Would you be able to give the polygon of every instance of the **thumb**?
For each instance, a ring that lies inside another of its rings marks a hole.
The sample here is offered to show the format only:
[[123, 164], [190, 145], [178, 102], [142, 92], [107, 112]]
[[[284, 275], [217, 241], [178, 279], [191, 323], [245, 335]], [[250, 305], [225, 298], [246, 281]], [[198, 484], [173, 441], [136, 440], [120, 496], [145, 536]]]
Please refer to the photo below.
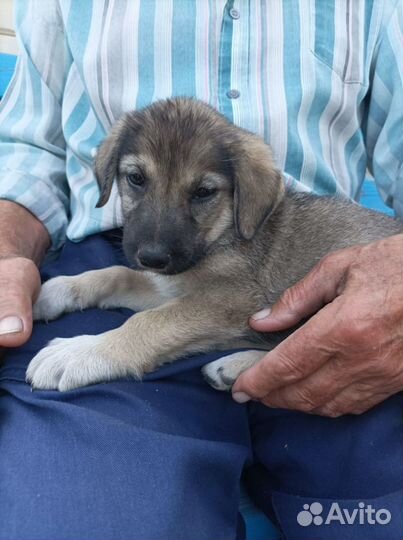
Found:
[[285, 291], [280, 298], [271, 308], [267, 308], [252, 315], [249, 321], [250, 326], [257, 331], [270, 332], [284, 330], [296, 325], [304, 319], [312, 315], [339, 295], [343, 286], [345, 273], [351, 258], [350, 250], [343, 250], [331, 254], [322, 259], [303, 279]]
[[32, 330], [32, 305], [38, 294], [40, 289], [40, 278], [38, 269], [33, 261], [20, 257], [6, 259], [0, 260], [0, 347], [16, 347], [25, 343], [30, 337]]

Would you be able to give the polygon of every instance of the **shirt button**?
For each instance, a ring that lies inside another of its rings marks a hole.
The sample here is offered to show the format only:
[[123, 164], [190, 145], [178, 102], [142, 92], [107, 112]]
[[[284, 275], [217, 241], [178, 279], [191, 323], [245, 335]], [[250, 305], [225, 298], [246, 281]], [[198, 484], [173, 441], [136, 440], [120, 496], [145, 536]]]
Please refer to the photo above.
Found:
[[236, 20], [240, 18], [240, 12], [236, 9], [232, 8], [231, 10], [230, 8], [229, 14], [231, 17], [231, 18]]
[[226, 94], [229, 99], [236, 99], [240, 97], [240, 93], [239, 91], [235, 89], [230, 89]]

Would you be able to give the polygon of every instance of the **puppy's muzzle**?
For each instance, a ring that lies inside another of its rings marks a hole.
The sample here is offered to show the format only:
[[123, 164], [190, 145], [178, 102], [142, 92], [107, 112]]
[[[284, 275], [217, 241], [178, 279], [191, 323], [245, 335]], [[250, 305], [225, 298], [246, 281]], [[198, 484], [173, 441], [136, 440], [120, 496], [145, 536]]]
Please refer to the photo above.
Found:
[[141, 266], [148, 269], [163, 270], [168, 267], [171, 261], [171, 255], [169, 251], [162, 245], [157, 244], [155, 245], [151, 245], [145, 246], [139, 249], [137, 255], [138, 260]]

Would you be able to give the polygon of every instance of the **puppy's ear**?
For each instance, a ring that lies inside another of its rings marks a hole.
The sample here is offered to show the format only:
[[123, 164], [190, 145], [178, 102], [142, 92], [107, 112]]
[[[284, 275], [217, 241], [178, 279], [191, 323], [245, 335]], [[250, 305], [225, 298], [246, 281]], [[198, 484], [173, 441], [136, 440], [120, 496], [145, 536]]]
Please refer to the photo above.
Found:
[[274, 167], [269, 146], [265, 144], [263, 140], [252, 134], [246, 132], [241, 134], [240, 146], [234, 158], [234, 176], [235, 180], [234, 191], [234, 206], [235, 224], [237, 232], [241, 237], [247, 240], [252, 239], [259, 228], [279, 204], [284, 194], [284, 186], [280, 172]]
[[119, 158], [119, 147], [121, 142], [123, 129], [124, 129], [124, 120], [119, 120], [114, 126], [109, 134], [99, 148], [95, 160], [95, 174], [100, 190], [100, 197], [96, 205], [97, 209], [105, 205], [109, 199], [111, 193], [113, 182], [117, 174], [117, 170]]

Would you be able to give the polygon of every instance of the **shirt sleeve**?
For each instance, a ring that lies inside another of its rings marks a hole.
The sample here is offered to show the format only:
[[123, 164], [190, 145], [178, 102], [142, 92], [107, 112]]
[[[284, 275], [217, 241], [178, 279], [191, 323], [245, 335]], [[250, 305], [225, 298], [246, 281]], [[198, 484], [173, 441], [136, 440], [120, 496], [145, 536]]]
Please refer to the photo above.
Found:
[[64, 243], [69, 211], [69, 190], [66, 177], [65, 144], [62, 128], [61, 107], [64, 85], [71, 59], [66, 42], [57, 2], [53, 0], [17, 0], [15, 7], [15, 20], [20, 52], [14, 76], [0, 105], [0, 198], [16, 202], [24, 206], [38, 218], [48, 230], [52, 240], [52, 250], [58, 249]]
[[[381, 30], [379, 39], [374, 52], [371, 71], [370, 90], [368, 102], [367, 116], [364, 120], [366, 126], [364, 130], [368, 154], [368, 167], [374, 178], [380, 194], [387, 205], [394, 208], [395, 212], [398, 216], [403, 217], [403, 1], [399, 0], [393, 4], [393, 9], [386, 19]], [[391, 6], [392, 2], [386, 5]]]

